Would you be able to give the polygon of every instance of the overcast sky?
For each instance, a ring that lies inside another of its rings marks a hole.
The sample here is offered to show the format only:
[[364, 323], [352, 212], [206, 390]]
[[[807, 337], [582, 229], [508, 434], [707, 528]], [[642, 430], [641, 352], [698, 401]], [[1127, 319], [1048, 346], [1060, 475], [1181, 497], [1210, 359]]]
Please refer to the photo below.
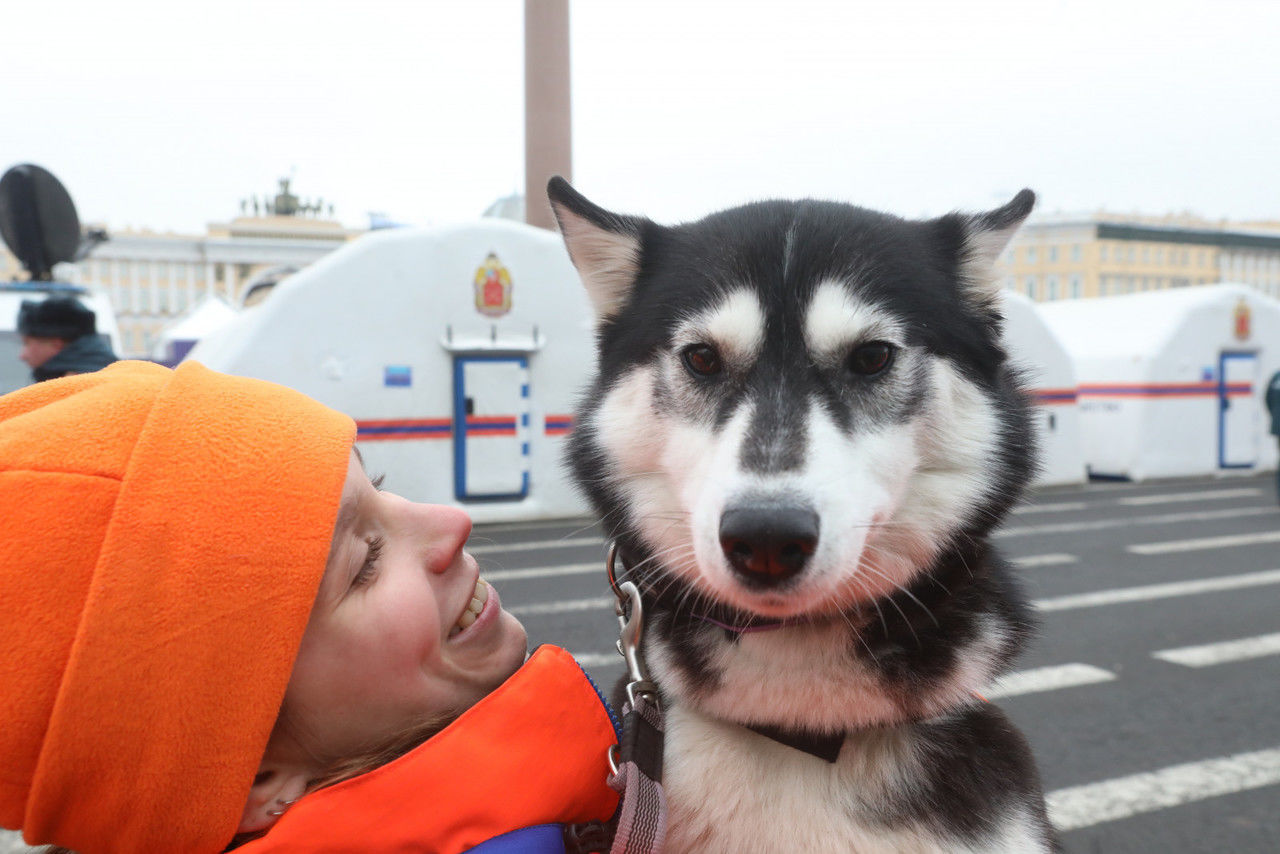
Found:
[[[1060, 2], [968, 0], [796, 0], [716, 2], [571, 0], [574, 185], [603, 206], [673, 222], [754, 198], [800, 195], [840, 199], [911, 216], [996, 206], [1025, 185], [1039, 192], [1041, 210], [1193, 211], [1210, 217], [1280, 219], [1280, 2], [1273, 0], [1075, 0]], [[36, 161], [64, 180], [84, 220], [192, 232], [237, 214], [240, 198], [273, 191], [277, 177], [293, 174], [297, 193], [334, 203], [345, 224], [363, 227], [371, 210], [411, 223], [449, 222], [477, 216], [494, 198], [523, 189], [523, 3], [519, 0], [164, 2], [39, 0], [6, 4], [0, 16], [0, 166]]]

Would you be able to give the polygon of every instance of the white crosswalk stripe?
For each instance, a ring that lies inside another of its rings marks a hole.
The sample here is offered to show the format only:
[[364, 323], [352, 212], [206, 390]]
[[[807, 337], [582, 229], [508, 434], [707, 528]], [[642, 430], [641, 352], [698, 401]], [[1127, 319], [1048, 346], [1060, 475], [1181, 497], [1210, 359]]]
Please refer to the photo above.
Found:
[[1115, 673], [1087, 664], [1073, 663], [1014, 672], [1002, 677], [996, 684], [981, 692], [988, 699], [1005, 698], [1115, 680]]
[[1142, 506], [1166, 503], [1193, 502], [1208, 500], [1220, 500], [1247, 497], [1255, 497], [1261, 495], [1261, 490], [1254, 488], [1239, 488], [1235, 489], [1209, 490], [1197, 492], [1173, 493], [1164, 493], [1152, 495], [1122, 497], [1116, 500], [1117, 504], [1127, 506]]
[[1272, 531], [1247, 534], [1233, 535], [1129, 545], [1125, 549], [1132, 553], [1143, 555], [1154, 555], [1252, 545], [1264, 543], [1280, 542], [1280, 531]]
[[1006, 538], [1046, 534], [1075, 533], [1141, 526], [1150, 526], [1244, 518], [1253, 516], [1276, 515], [1278, 511], [1273, 507], [1247, 507], [1208, 511], [1200, 511], [1127, 518], [1123, 516], [1115, 516], [1109, 519], [1007, 527], [993, 533], [994, 538]]
[[468, 547], [467, 551], [473, 555], [496, 553], [511, 551], [526, 551], [545, 550], [557, 548], [594, 546], [603, 547], [604, 541], [603, 537], [595, 536], [591, 537], [579, 537], [550, 540], [538, 540], [508, 543], [480, 544]]
[[1280, 633], [1271, 634], [1201, 645], [1156, 651], [1151, 654], [1158, 659], [1189, 667], [1204, 667], [1273, 655], [1280, 654]]
[[1076, 556], [1068, 554], [1044, 554], [1013, 558], [1011, 563], [1021, 568], [1032, 568], [1046, 566], [1062, 565], [1075, 563], [1079, 560]]
[[588, 610], [598, 608], [609, 608], [611, 613], [616, 599], [611, 596], [517, 605], [505, 609], [511, 613], [518, 616], [553, 614]]
[[1280, 583], [1280, 568], [1260, 572], [1206, 579], [1122, 588], [1041, 599], [1032, 603], [1040, 611], [1057, 611], [1177, 597]]
[[482, 571], [481, 576], [488, 581], [504, 581], [554, 577], [582, 574], [599, 573], [603, 579], [605, 571], [603, 561], [594, 561], [588, 563], [572, 564], [560, 566], [548, 566], [509, 570]]
[[1067, 512], [1083, 510], [1088, 508], [1089, 504], [1085, 502], [1057, 502], [1043, 504], [1022, 506], [1014, 509], [1011, 514], [1016, 516], [1058, 512]]
[[1047, 795], [1050, 821], [1061, 831], [1068, 831], [1205, 799], [1280, 783], [1280, 749], [1268, 749], [1174, 766], [1159, 770], [1057, 790]]

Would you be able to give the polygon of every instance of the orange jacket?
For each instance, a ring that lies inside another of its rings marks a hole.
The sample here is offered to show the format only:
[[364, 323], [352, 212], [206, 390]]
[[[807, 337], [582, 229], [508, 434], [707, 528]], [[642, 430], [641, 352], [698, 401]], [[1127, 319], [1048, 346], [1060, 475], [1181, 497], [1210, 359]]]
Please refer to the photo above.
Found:
[[512, 851], [564, 851], [555, 847], [560, 824], [609, 819], [617, 806], [617, 795], [606, 785], [608, 750], [619, 738], [613, 716], [593, 683], [569, 654], [553, 646], [541, 646], [510, 679], [440, 733], [401, 758], [368, 773], [308, 795], [290, 808], [265, 836], [236, 849], [237, 854], [266, 854], [270, 852], [430, 852], [436, 854]]

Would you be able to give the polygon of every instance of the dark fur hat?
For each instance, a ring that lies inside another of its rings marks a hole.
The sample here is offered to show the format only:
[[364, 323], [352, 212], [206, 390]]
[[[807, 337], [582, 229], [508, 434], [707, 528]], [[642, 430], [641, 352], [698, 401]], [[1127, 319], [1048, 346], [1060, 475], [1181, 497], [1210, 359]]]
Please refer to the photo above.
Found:
[[70, 341], [85, 335], [96, 334], [96, 317], [94, 312], [72, 297], [60, 297], [54, 296], [41, 301], [23, 300], [18, 317], [18, 330], [21, 335], [42, 338], [57, 338]]

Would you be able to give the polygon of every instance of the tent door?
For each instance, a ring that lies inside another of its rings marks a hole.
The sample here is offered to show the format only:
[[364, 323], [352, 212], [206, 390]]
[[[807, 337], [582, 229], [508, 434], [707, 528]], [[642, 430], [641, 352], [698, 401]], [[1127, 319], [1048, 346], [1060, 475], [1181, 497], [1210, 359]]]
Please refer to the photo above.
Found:
[[458, 500], [522, 499], [529, 493], [528, 403], [529, 397], [527, 358], [518, 356], [456, 356], [454, 363], [454, 465], [455, 495]]
[[1257, 465], [1259, 452], [1260, 411], [1255, 392], [1258, 376], [1258, 359], [1256, 353], [1223, 352], [1220, 356], [1218, 392], [1219, 414], [1219, 468], [1251, 468]]

